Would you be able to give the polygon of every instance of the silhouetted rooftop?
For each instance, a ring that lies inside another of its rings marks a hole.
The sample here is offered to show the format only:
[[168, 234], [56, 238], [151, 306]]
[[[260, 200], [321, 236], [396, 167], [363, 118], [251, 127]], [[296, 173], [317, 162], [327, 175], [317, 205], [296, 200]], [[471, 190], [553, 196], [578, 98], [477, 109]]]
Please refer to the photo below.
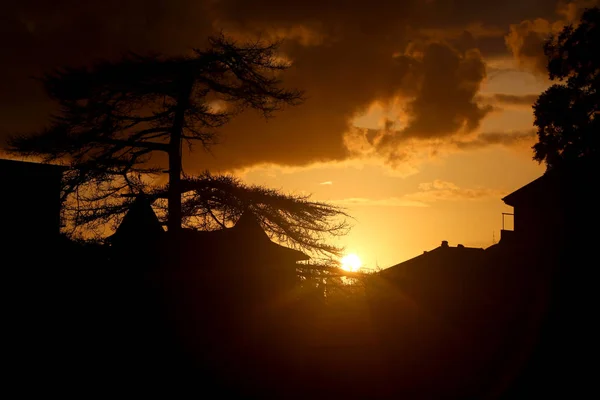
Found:
[[249, 252], [260, 252], [266, 250], [274, 255], [281, 256], [294, 261], [309, 260], [309, 256], [300, 251], [277, 244], [271, 240], [260, 225], [255, 216], [249, 211], [245, 211], [233, 227], [210, 231], [199, 231], [191, 229], [182, 229], [182, 240], [195, 240], [201, 248], [211, 251], [237, 251], [241, 248]]
[[138, 196], [131, 205], [129, 209], [115, 233], [108, 238], [108, 242], [115, 243], [122, 241], [132, 241], [151, 238], [156, 238], [165, 232], [158, 218], [152, 208], [151, 202], [146, 196]]
[[596, 179], [598, 175], [598, 164], [596, 160], [588, 159], [582, 159], [564, 166], [555, 168], [547, 171], [541, 176], [501, 199], [509, 206], [515, 207], [517, 203], [533, 201], [544, 198], [550, 198], [559, 191], [564, 191], [568, 184], [571, 190], [575, 185], [592, 183], [590, 179]]
[[61, 172], [65, 170], [69, 169], [69, 167], [60, 165], [52, 164], [23, 161], [11, 159], [4, 159], [0, 158], [0, 170], [6, 169], [10, 169], [12, 170], [16, 169], [21, 171], [25, 170], [36, 171], [52, 171]]
[[[245, 211], [233, 227], [207, 231], [203, 231], [185, 228], [181, 230], [177, 239], [182, 246], [184, 252], [197, 255], [200, 259], [211, 256], [231, 256], [242, 250], [244, 253], [279, 257], [293, 262], [311, 259], [309, 256], [300, 251], [277, 244], [270, 239], [251, 211]], [[143, 243], [150, 240], [168, 236], [152, 208], [151, 201], [144, 196], [139, 196], [131, 205], [129, 210], [114, 234], [107, 239], [114, 245], [122, 244]]]
[[466, 247], [460, 244], [455, 247], [449, 246], [447, 241], [443, 241], [440, 246], [429, 251], [425, 251], [420, 255], [408, 260], [392, 266], [381, 271], [382, 276], [392, 277], [403, 273], [409, 270], [416, 270], [429, 267], [446, 267], [451, 268], [457, 265], [461, 265], [466, 262], [473, 261], [478, 261], [486, 251], [482, 248], [478, 248]]

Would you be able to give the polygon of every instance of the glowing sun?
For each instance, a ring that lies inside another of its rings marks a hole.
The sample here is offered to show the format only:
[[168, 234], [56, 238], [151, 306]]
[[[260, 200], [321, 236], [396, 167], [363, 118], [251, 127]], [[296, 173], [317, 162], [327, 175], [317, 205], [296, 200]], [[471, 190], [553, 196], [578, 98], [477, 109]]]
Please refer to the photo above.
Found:
[[347, 271], [354, 272], [358, 271], [361, 267], [362, 263], [359, 257], [355, 254], [351, 253], [341, 258], [341, 267], [342, 269]]

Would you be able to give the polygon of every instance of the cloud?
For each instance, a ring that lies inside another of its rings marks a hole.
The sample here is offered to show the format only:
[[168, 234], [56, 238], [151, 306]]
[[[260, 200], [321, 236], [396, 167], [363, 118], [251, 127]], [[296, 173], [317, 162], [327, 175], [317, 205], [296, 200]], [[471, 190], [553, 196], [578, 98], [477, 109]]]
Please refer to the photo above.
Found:
[[473, 22], [463, 27], [441, 28], [426, 28], [418, 30], [416, 33], [423, 37], [435, 39], [465, 39], [490, 38], [502, 38], [505, 34], [505, 29], [491, 25], [485, 25], [480, 22]]
[[564, 26], [568, 24], [576, 24], [584, 9], [598, 5], [598, 0], [576, 0], [574, 1], [561, 1], [557, 4], [554, 17], [548, 18], [544, 18], [526, 19], [517, 24], [511, 24], [509, 33], [505, 38], [506, 44], [521, 68], [532, 72], [542, 76], [547, 76], [547, 58], [544, 53], [543, 48], [544, 42], [552, 35], [554, 35], [561, 31]]
[[591, 8], [595, 6], [598, 6], [600, 2], [597, 0], [563, 0], [558, 3], [557, 8], [557, 14], [561, 16], [561, 19], [565, 21], [565, 23], [576, 23], [580, 18], [586, 8]]
[[411, 156], [406, 149], [419, 147], [454, 136], [468, 135], [478, 129], [482, 120], [493, 108], [488, 105], [479, 105], [477, 96], [480, 86], [486, 75], [484, 63], [479, 52], [472, 49], [462, 53], [447, 44], [437, 43], [428, 43], [409, 47], [404, 55], [398, 56], [399, 62], [407, 66], [412, 86], [404, 86], [406, 98], [402, 113], [406, 121], [401, 129], [395, 129], [395, 121], [387, 121], [383, 129], [379, 131], [370, 130], [346, 132], [345, 137], [346, 147], [354, 153], [374, 152], [385, 157], [390, 165], [397, 165], [408, 160]]
[[379, 199], [374, 199], [357, 197], [355, 198], [348, 198], [329, 201], [329, 203], [345, 207], [361, 206], [376, 207], [428, 207], [428, 204], [418, 201], [411, 200], [405, 198], [391, 197]]
[[365, 206], [374, 207], [429, 207], [432, 203], [446, 201], [476, 201], [494, 198], [502, 198], [508, 191], [481, 187], [471, 188], [462, 188], [451, 182], [440, 180], [435, 180], [432, 182], [426, 182], [418, 185], [418, 191], [404, 195], [400, 197], [390, 197], [377, 199], [360, 197], [340, 199], [330, 201], [331, 203], [345, 207]]
[[538, 17], [549, 21], [555, 13], [555, 3], [545, 0], [506, 0], [500, 8], [478, 0], [439, 0], [427, 2], [421, 0], [350, 2], [344, 0], [288, 2], [277, 0], [221, 0], [141, 1], [91, 0], [87, 2], [27, 0], [8, 4], [0, 15], [0, 42], [6, 62], [0, 64], [0, 135], [32, 130], [42, 125], [53, 109], [32, 77], [57, 66], [86, 64], [99, 58], [115, 58], [129, 50], [141, 53], [150, 51], [178, 54], [204, 45], [206, 36], [221, 29], [240, 38], [261, 34], [266, 38], [284, 38], [283, 55], [293, 61], [293, 67], [283, 75], [284, 86], [305, 89], [308, 98], [303, 105], [286, 110], [267, 121], [248, 111], [222, 129], [220, 143], [210, 154], [201, 151], [185, 157], [186, 170], [192, 172], [207, 168], [219, 170], [241, 169], [260, 164], [299, 166], [365, 158], [348, 143], [353, 134], [352, 120], [375, 103], [388, 104], [399, 101], [404, 105], [402, 115], [383, 134], [373, 131], [366, 141], [373, 157], [378, 157], [401, 171], [413, 171], [420, 162], [434, 156], [458, 136], [465, 140], [473, 135], [492, 108], [478, 101], [479, 88], [486, 77], [486, 57], [507, 55], [502, 32], [508, 33], [509, 24], [518, 24], [524, 18], [533, 21]]
[[480, 187], [474, 188], [462, 188], [451, 182], [439, 180], [434, 180], [433, 182], [421, 183], [419, 186], [419, 191], [404, 196], [403, 199], [411, 201], [421, 202], [427, 204], [440, 201], [468, 201], [483, 200], [493, 198], [500, 198], [507, 193], [501, 190]]
[[117, 0], [96, 0], [81, 2], [66, 0], [47, 1], [41, 0], [25, 0], [4, 5], [0, 14], [0, 46], [3, 50], [3, 61], [0, 66], [0, 139], [10, 133], [32, 131], [47, 122], [48, 114], [55, 109], [47, 100], [37, 81], [32, 79], [53, 68], [69, 65], [76, 66], [105, 58], [113, 59], [129, 51], [145, 53], [150, 51], [177, 54], [189, 50], [192, 45], [201, 46], [212, 29], [210, 21], [206, 18], [205, 3], [193, 1], [180, 1], [172, 2], [133, 0], [125, 2]]
[[321, 182], [320, 185], [331, 185], [334, 183], [331, 181], [323, 181], [325, 182]]
[[[391, 131], [387, 129], [376, 130], [355, 128], [346, 134], [345, 141], [347, 147], [354, 157], [364, 162], [380, 160], [389, 168], [397, 172], [397, 176], [405, 177], [418, 172], [419, 166], [434, 159], [438, 159], [447, 155], [461, 151], [469, 151], [481, 149], [493, 146], [501, 146], [508, 149], [521, 150], [530, 150], [536, 138], [536, 133], [534, 129], [522, 131], [475, 132], [470, 134], [459, 133], [448, 137], [434, 137], [425, 139], [407, 138], [402, 138], [401, 131]], [[394, 135], [395, 145], [380, 146], [380, 142], [389, 135]]]
[[488, 132], [480, 134], [468, 141], [455, 141], [451, 144], [462, 150], [477, 149], [487, 147], [493, 145], [499, 145], [511, 148], [518, 147], [525, 147], [530, 148], [535, 141], [536, 135], [536, 131], [532, 129], [527, 131], [497, 132]]
[[411, 43], [402, 51], [394, 51], [395, 46], [380, 50], [373, 44], [365, 48], [360, 59], [356, 59], [357, 43], [341, 39], [327, 46], [298, 46], [288, 50], [290, 58], [294, 60], [294, 66], [285, 79], [288, 84], [306, 89], [308, 98], [304, 105], [287, 110], [267, 122], [250, 113], [243, 115], [223, 129], [222, 145], [214, 150], [217, 157], [206, 161], [210, 166], [227, 164], [236, 168], [266, 162], [288, 165], [298, 165], [330, 161], [339, 161], [355, 155], [353, 149], [349, 148], [346, 138], [353, 129], [351, 120], [376, 102], [384, 103], [403, 102], [405, 120], [390, 121], [394, 125], [404, 126], [398, 134], [390, 128], [384, 136], [370, 139], [372, 145], [377, 138], [378, 154], [390, 159], [389, 165], [398, 165], [402, 161], [395, 150], [408, 139], [444, 138], [457, 133], [470, 133], [478, 128], [482, 119], [493, 109], [488, 106], [480, 106], [475, 97], [485, 76], [485, 65], [480, 53], [474, 49], [462, 52], [445, 43]]
[[505, 39], [508, 47], [517, 61], [520, 67], [543, 76], [547, 74], [547, 59], [544, 53], [543, 48], [544, 42], [556, 31], [553, 28], [552, 23], [544, 19], [537, 19], [532, 21], [526, 20], [518, 24], [511, 25], [510, 32]]
[[498, 107], [509, 107], [526, 108], [530, 109], [531, 107], [539, 97], [539, 94], [531, 94], [517, 95], [502, 93], [497, 93], [495, 94], [478, 96], [478, 101], [482, 103], [487, 104]]
[[418, 186], [419, 189], [423, 191], [444, 190], [456, 190], [460, 188], [456, 185], [454, 183], [440, 180], [435, 180], [432, 182], [420, 183]]
[[408, 119], [406, 127], [400, 132], [400, 137], [421, 137], [425, 138], [450, 135], [459, 132], [471, 132], [479, 127], [480, 122], [491, 109], [486, 107], [481, 107], [476, 103], [475, 97], [486, 74], [485, 65], [478, 50], [472, 49], [462, 53], [445, 44], [433, 43], [423, 49], [422, 57], [414, 56], [411, 61], [419, 72], [414, 74], [419, 81], [414, 98], [407, 103], [407, 111]]

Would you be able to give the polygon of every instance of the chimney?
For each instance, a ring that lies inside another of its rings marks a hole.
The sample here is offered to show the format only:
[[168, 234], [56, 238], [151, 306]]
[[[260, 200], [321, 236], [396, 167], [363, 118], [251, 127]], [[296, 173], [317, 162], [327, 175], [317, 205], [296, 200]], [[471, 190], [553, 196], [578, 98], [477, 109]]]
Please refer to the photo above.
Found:
[[449, 241], [445, 240], [441, 242], [441, 247], [446, 248], [448, 247], [448, 242]]

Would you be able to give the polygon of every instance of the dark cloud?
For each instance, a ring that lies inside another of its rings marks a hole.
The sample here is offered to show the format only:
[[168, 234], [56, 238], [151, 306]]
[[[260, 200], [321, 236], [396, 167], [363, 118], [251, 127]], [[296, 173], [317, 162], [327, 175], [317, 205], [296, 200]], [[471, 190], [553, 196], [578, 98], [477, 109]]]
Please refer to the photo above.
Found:
[[[347, 145], [353, 155], [364, 162], [370, 162], [377, 160], [394, 169], [398, 176], [408, 176], [418, 171], [420, 164], [432, 158], [443, 156], [460, 151], [470, 151], [495, 146], [499, 146], [519, 151], [529, 151], [536, 138], [536, 133], [535, 129], [520, 131], [505, 131], [464, 134], [457, 134], [442, 138], [437, 137], [425, 139], [405, 138], [401, 136], [401, 130], [384, 130], [354, 129], [345, 136]], [[380, 144], [389, 135], [395, 136], [396, 142], [394, 146], [381, 146]], [[374, 144], [368, 142], [368, 136], [375, 137]]]
[[507, 147], [530, 147], [536, 136], [535, 130], [530, 130], [528, 131], [502, 132], [490, 132], [477, 135], [474, 139], [466, 141], [454, 141], [451, 143], [460, 149], [465, 150], [487, 147], [491, 145], [501, 145]]
[[536, 101], [540, 94], [513, 95], [507, 94], [494, 94], [492, 97], [494, 101], [495, 101], [501, 104], [520, 105], [526, 106], [530, 106]]
[[553, 32], [553, 28], [551, 23], [544, 19], [537, 19], [533, 21], [527, 20], [511, 26], [510, 32], [506, 37], [506, 44], [512, 53], [521, 68], [543, 76], [547, 74], [547, 59], [544, 53], [543, 48], [544, 42], [550, 37]]
[[532, 106], [538, 98], [540, 94], [531, 94], [517, 95], [501, 93], [494, 93], [496, 94], [481, 96], [483, 95], [477, 96], [478, 102], [491, 105], [492, 106], [501, 109], [504, 107], [531, 108]]
[[401, 135], [409, 137], [422, 137], [443, 136], [462, 131], [470, 132], [478, 128], [481, 120], [491, 109], [480, 107], [475, 100], [475, 96], [478, 92], [481, 84], [486, 75], [485, 65], [478, 50], [469, 50], [462, 54], [443, 44], [433, 43], [426, 48], [420, 64], [414, 69], [419, 72], [420, 84], [415, 98], [408, 103], [407, 110], [409, 119], [406, 128], [402, 130]]
[[485, 75], [485, 65], [479, 52], [473, 49], [462, 53], [446, 44], [432, 43], [423, 48], [414, 50], [412, 56], [406, 54], [405, 58], [410, 58], [414, 69], [413, 80], [416, 84], [416, 91], [412, 93], [414, 97], [406, 104], [406, 124], [400, 129], [392, 129], [388, 127], [375, 144], [377, 151], [386, 157], [391, 164], [396, 164], [410, 156], [404, 151], [398, 151], [398, 147], [405, 147], [408, 141], [440, 139], [465, 136], [478, 129], [481, 121], [492, 110], [491, 106], [479, 106], [476, 96]]
[[168, 2], [152, 0], [119, 1], [115, 0], [89, 1], [60, 0], [56, 1], [26, 0], [4, 5], [0, 17], [0, 47], [3, 51], [3, 61], [0, 66], [0, 135], [12, 131], [25, 131], [35, 128], [45, 121], [51, 109], [38, 83], [33, 78], [53, 68], [65, 65], [80, 65], [104, 58], [115, 58], [128, 51], [145, 52], [152, 51], [168, 53], [185, 51], [194, 46], [202, 45], [211, 27], [201, 3], [190, 1], [178, 1]]
[[554, 14], [557, 2], [553, 0], [508, 0], [495, 2], [476, 0], [428, 0], [419, 2], [424, 6], [420, 10], [419, 18], [424, 26], [429, 26], [445, 28], [459, 26], [465, 26], [474, 22], [505, 28], [509, 24], [516, 23], [524, 19], [549, 18]]
[[543, 45], [545, 41], [553, 35], [557, 34], [566, 24], [576, 24], [585, 8], [592, 7], [599, 4], [598, 0], [575, 0], [571, 1], [563, 0], [557, 4], [554, 14], [546, 17], [539, 15], [534, 18], [525, 18], [520, 22], [516, 24], [511, 24], [509, 33], [505, 39], [507, 46], [512, 53], [521, 68], [532, 72], [541, 76], [548, 76], [547, 67], [548, 60], [543, 50]]
[[[0, 134], [30, 130], [44, 122], [51, 108], [36, 82], [30, 79], [53, 67], [84, 64], [99, 58], [114, 58], [126, 51], [180, 53], [194, 46], [201, 47], [209, 34], [221, 29], [239, 36], [261, 33], [267, 37], [288, 37], [282, 49], [295, 65], [284, 76], [286, 86], [304, 89], [308, 95], [305, 104], [285, 111], [267, 122], [252, 113], [245, 113], [222, 130], [221, 144], [213, 149], [214, 155], [201, 154], [187, 167], [241, 167], [264, 162], [294, 165], [347, 158], [350, 154], [345, 142], [352, 118], [362, 113], [374, 102], [387, 103], [399, 97], [408, 101], [407, 120], [395, 121], [403, 134], [414, 139], [449, 138], [459, 133], [476, 130], [489, 109], [477, 104], [479, 85], [485, 76], [484, 56], [502, 54], [503, 36], [509, 26], [525, 19], [550, 18], [555, 10], [554, 0], [510, 0], [492, 4], [478, 0], [428, 0], [386, 1], [307, 0], [300, 2], [228, 0], [178, 0], [88, 1], [60, 0], [56, 1], [26, 0], [8, 5], [0, 16], [0, 39], [5, 61], [0, 66]], [[390, 153], [406, 154], [389, 148]]]

